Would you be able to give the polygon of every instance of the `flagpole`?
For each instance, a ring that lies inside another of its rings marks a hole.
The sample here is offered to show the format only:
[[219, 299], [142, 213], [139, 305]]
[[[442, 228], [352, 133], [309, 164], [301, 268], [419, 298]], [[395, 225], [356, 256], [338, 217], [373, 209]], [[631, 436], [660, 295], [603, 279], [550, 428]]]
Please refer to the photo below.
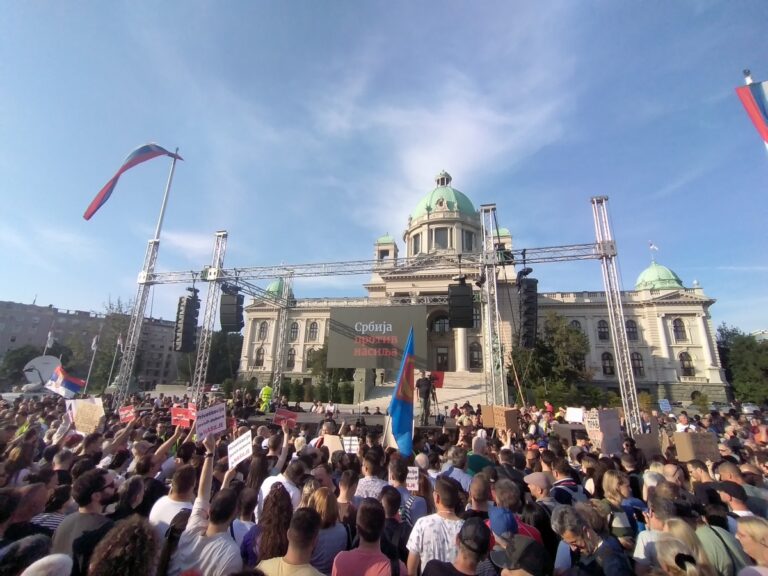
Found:
[[92, 357], [90, 362], [89, 369], [87, 374], [85, 386], [83, 390], [83, 395], [86, 395], [92, 371], [95, 359], [96, 354], [98, 350], [98, 346], [100, 338], [103, 328], [104, 324], [102, 322], [98, 335], [94, 339], [92, 346]]
[[53, 343], [53, 330], [55, 323], [55, 317], [50, 326], [46, 339], [46, 343], [44, 347], [43, 356], [45, 356], [49, 347], [52, 347]]
[[162, 226], [167, 205], [170, 190], [175, 170], [179, 148], [175, 148], [175, 155], [173, 158], [172, 164], [165, 189], [160, 214], [155, 233], [154, 239], [159, 241]]
[[112, 381], [112, 377], [117, 356], [120, 345], [122, 334], [120, 333], [116, 342], [115, 351], [113, 355], [113, 358], [108, 379], [107, 386], [110, 386]]

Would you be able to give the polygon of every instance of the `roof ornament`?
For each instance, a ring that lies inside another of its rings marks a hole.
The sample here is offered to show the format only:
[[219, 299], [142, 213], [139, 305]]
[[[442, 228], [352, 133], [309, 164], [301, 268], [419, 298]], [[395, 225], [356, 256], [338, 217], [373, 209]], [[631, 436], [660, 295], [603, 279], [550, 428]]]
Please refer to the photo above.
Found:
[[656, 263], [655, 258], [655, 254], [653, 254], [659, 250], [659, 249], [653, 242], [649, 240], [649, 249], [651, 256], [651, 261], [654, 265]]
[[436, 184], [438, 187], [442, 187], [449, 186], [452, 181], [452, 177], [444, 169], [435, 177]]

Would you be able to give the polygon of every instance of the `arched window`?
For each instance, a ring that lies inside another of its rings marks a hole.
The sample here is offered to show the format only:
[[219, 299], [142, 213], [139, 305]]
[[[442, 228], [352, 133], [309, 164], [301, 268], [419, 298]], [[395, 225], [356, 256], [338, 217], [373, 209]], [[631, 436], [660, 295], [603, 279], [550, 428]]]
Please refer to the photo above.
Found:
[[268, 326], [268, 322], [266, 321], [262, 321], [259, 326], [258, 336], [258, 340], [264, 340], [267, 338]]
[[309, 368], [314, 358], [315, 353], [315, 349], [308, 349], [306, 353], [306, 367]]
[[633, 320], [630, 319], [625, 322], [627, 337], [629, 341], [638, 341], [638, 332], [637, 323]]
[[448, 316], [440, 316], [435, 318], [432, 324], [432, 333], [448, 333], [450, 330], [449, 324], [449, 320]]
[[580, 322], [580, 321], [573, 319], [570, 323], [571, 328], [573, 328], [580, 331], [582, 330], [582, 326]]
[[314, 341], [317, 339], [318, 333], [318, 326], [317, 322], [314, 322], [314, 321], [310, 323], [308, 333], [308, 340], [310, 341]]
[[298, 339], [298, 334], [299, 326], [297, 322], [293, 322], [290, 327], [289, 332], [289, 341], [294, 342]]
[[263, 367], [264, 365], [264, 356], [265, 352], [263, 347], [259, 347], [256, 351], [255, 366], [259, 367]]
[[676, 342], [687, 342], [688, 340], [686, 329], [683, 320], [678, 318], [673, 321], [673, 335]]
[[474, 342], [469, 345], [469, 369], [482, 369], [483, 363], [482, 352], [482, 348], [481, 344], [477, 342]]
[[615, 375], [614, 360], [612, 354], [606, 352], [602, 354], [602, 370], [604, 375]]
[[634, 376], [639, 377], [644, 377], [644, 365], [643, 358], [641, 354], [637, 352], [633, 352], [631, 355], [631, 364]]
[[680, 364], [683, 376], [691, 377], [695, 376], [695, 370], [692, 359], [689, 353], [683, 351], [679, 356]]
[[603, 341], [608, 341], [610, 336], [609, 326], [607, 321], [603, 320], [599, 320], [597, 328], [598, 336], [598, 340]]
[[292, 369], [296, 366], [295, 365], [296, 352], [294, 348], [289, 348], [287, 353], [287, 357], [286, 366], [288, 369]]

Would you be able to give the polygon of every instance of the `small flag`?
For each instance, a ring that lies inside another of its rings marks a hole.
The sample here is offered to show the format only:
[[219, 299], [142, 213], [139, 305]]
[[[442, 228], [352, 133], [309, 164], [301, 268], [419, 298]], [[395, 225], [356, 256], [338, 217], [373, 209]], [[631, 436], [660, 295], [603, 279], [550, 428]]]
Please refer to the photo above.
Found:
[[759, 134], [767, 145], [768, 143], [768, 82], [763, 82], [757, 83], [753, 82], [746, 85], [736, 88], [737, 94]]
[[98, 344], [98, 335], [95, 335], [92, 341], [91, 350], [95, 352], [96, 350], [97, 352]]
[[124, 352], [122, 334], [119, 334], [117, 341], [117, 345], [119, 349], [121, 354]]
[[413, 327], [411, 327], [403, 354], [401, 365], [389, 409], [391, 421], [391, 431], [400, 452], [408, 458], [412, 453], [414, 414], [414, 370], [415, 364], [413, 334]]
[[85, 220], [88, 220], [104, 205], [111, 195], [121, 175], [126, 171], [139, 164], [159, 156], [165, 155], [178, 160], [183, 160], [180, 156], [167, 150], [156, 144], [151, 143], [140, 147], [130, 153], [118, 171], [99, 192], [88, 207], [83, 216]]
[[86, 384], [85, 381], [68, 375], [61, 366], [57, 366], [48, 382], [44, 385], [47, 389], [66, 398], [72, 398], [77, 394], [82, 392]]
[[53, 347], [54, 343], [55, 343], [53, 333], [52, 331], [49, 331], [47, 336], [46, 347], [46, 348], [50, 348]]
[[652, 251], [657, 251], [660, 249], [651, 241], [649, 241], [649, 249]]

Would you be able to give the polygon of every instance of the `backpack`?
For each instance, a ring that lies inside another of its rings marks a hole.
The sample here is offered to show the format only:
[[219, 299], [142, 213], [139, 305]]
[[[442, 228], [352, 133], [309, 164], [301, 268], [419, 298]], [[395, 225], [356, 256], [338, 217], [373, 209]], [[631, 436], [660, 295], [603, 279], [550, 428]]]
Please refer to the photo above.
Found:
[[167, 572], [170, 567], [171, 558], [176, 550], [181, 536], [185, 530], [192, 511], [191, 509], [182, 509], [175, 515], [166, 531], [157, 572], [157, 576], [166, 576]]

